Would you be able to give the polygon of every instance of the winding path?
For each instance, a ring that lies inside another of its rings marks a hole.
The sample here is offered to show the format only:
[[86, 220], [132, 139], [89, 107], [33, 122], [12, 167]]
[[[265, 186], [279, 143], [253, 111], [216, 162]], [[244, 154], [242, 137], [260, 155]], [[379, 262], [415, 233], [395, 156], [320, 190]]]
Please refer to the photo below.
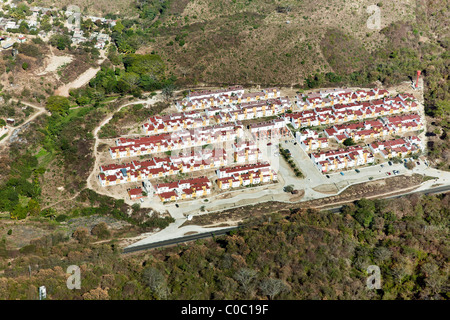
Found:
[[[39, 110], [36, 112], [29, 118], [24, 122], [16, 127], [12, 126], [5, 126], [8, 128], [8, 132], [7, 136], [0, 140], [0, 146], [3, 147], [9, 142], [9, 139], [13, 133], [34, 120], [35, 119], [42, 114], [45, 114], [50, 115], [50, 113], [43, 107], [35, 105], [29, 102], [20, 101], [22, 104], [36, 109]], [[16, 99], [10, 99], [13, 101], [19, 101]]]
[[72, 89], [76, 89], [81, 87], [87, 84], [97, 73], [100, 69], [100, 65], [105, 61], [106, 57], [103, 50], [101, 50], [100, 53], [100, 58], [97, 62], [99, 66], [95, 68], [92, 67], [88, 69], [77, 77], [75, 80], [60, 87], [55, 91], [55, 95], [58, 95], [68, 97], [69, 95], [69, 91]]

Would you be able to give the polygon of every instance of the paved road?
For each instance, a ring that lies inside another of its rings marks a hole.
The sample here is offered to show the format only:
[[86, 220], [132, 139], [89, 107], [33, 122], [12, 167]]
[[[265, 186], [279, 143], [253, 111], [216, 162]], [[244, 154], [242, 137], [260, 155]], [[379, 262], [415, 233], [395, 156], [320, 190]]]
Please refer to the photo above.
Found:
[[[129, 253], [152, 249], [160, 247], [164, 247], [197, 240], [226, 234], [230, 232], [239, 228], [239, 226], [233, 227], [216, 230], [209, 232], [200, 233], [192, 235], [161, 241], [139, 245], [133, 245], [125, 248], [123, 251], [124, 254]], [[414, 191], [399, 195], [391, 196], [384, 198], [387, 199], [398, 198], [410, 194], [431, 194], [442, 193], [450, 191], [450, 186], [449, 185], [427, 189], [426, 190]], [[321, 211], [330, 211], [334, 213], [339, 213], [343, 206], [338, 206], [340, 207], [322, 209]]]
[[227, 234], [231, 231], [238, 229], [240, 227], [232, 227], [210, 232], [201, 233], [193, 235], [186, 236], [173, 239], [156, 242], [137, 246], [128, 247], [123, 250], [123, 253], [129, 253], [134, 252], [151, 249], [161, 247], [169, 246], [196, 240], [201, 239]]

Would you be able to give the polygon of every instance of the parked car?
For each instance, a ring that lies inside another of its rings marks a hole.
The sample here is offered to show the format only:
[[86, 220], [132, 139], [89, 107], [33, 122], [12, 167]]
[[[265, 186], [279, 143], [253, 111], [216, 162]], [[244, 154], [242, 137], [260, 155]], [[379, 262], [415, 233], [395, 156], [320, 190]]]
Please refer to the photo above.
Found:
[[389, 166], [392, 166], [393, 163], [390, 161], [388, 162]]
[[355, 169], [356, 172], [359, 173], [360, 173], [360, 170], [359, 169]]
[[297, 145], [297, 142], [295, 142], [294, 145]]
[[329, 178], [331, 177], [327, 174], [326, 177]]
[[390, 176], [392, 174], [390, 172], [386, 172], [386, 175]]
[[343, 176], [344, 176], [344, 173], [342, 172], [339, 173]]
[[379, 166], [383, 168], [385, 166], [382, 164]]
[[420, 165], [420, 163], [421, 162], [417, 161], [417, 165]]

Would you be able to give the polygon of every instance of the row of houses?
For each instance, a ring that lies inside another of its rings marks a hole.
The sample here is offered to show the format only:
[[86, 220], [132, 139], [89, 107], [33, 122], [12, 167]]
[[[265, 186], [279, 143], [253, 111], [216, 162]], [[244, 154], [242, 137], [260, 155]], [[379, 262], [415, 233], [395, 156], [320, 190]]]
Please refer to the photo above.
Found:
[[174, 115], [156, 116], [151, 117], [146, 120], [148, 121], [141, 126], [145, 134], [155, 134], [167, 132], [171, 132], [184, 129], [190, 129], [197, 128], [210, 125], [210, 121], [208, 117], [202, 116], [201, 114], [194, 112], [187, 112], [183, 113], [179, 113]]
[[[142, 181], [145, 179], [151, 179], [160, 178], [181, 173], [190, 173], [202, 170], [218, 168], [223, 167], [229, 164], [226, 150], [222, 148], [216, 148], [212, 149], [206, 148], [202, 148], [204, 149], [174, 153], [167, 157], [155, 157], [145, 161], [139, 161], [135, 160], [128, 163], [118, 164], [110, 164], [100, 166], [100, 172], [98, 176], [101, 186], [108, 186], [126, 183]], [[242, 164], [247, 163], [254, 163], [262, 160], [262, 153], [253, 141], [241, 141], [232, 145], [234, 163]]]
[[237, 163], [253, 162], [257, 162], [262, 160], [262, 154], [261, 150], [257, 147], [256, 143], [253, 141], [247, 140], [249, 141], [241, 141], [233, 144], [234, 157], [234, 161]]
[[116, 146], [110, 148], [110, 154], [113, 159], [156, 153], [188, 148], [198, 146], [229, 141], [234, 141], [237, 137], [242, 137], [244, 128], [242, 124], [236, 122], [219, 125], [186, 130], [180, 130], [172, 133], [162, 134], [137, 138], [120, 138], [116, 140]]
[[418, 104], [404, 95], [400, 95], [394, 98], [386, 98], [368, 102], [354, 102], [347, 104], [341, 104], [325, 107], [319, 107], [298, 112], [285, 114], [285, 118], [286, 122], [292, 125], [296, 129], [306, 127], [335, 124], [358, 120], [364, 120], [368, 118], [373, 118], [391, 115], [401, 114], [405, 112], [414, 112], [419, 110]]
[[380, 154], [383, 158], [387, 159], [400, 156], [401, 157], [405, 157], [411, 154], [416, 152], [423, 151], [424, 147], [419, 137], [415, 136], [407, 136], [409, 137], [385, 141], [379, 141], [369, 144], [370, 150], [375, 154]]
[[350, 168], [367, 164], [374, 163], [374, 157], [372, 153], [364, 148], [360, 146], [350, 146], [350, 147], [339, 149], [338, 150], [324, 151], [310, 154], [310, 158], [319, 170], [319, 171], [324, 173], [329, 171]]
[[207, 177], [201, 176], [203, 177], [189, 179], [185, 179], [173, 182], [165, 183], [160, 183], [153, 186], [155, 195], [156, 193], [162, 202], [181, 200], [188, 199], [193, 199], [211, 194], [211, 189], [212, 185], [210, 181]]
[[422, 129], [421, 117], [417, 114], [407, 114], [407, 115], [388, 117], [384, 117], [380, 119], [364, 121], [362, 122], [338, 125], [335, 125], [323, 131], [324, 137], [319, 138], [319, 133], [316, 131], [308, 129], [302, 131], [296, 132], [296, 139], [302, 148], [306, 151], [312, 151], [321, 148], [327, 148], [329, 139], [333, 139], [339, 143], [343, 143], [346, 139], [351, 138], [356, 142], [371, 139], [384, 138], [387, 136], [412, 131], [416, 131]]
[[[224, 149], [204, 149], [200, 150], [172, 155], [164, 158], [155, 157], [145, 161], [133, 161], [129, 163], [119, 164], [112, 164], [100, 166], [100, 172], [98, 176], [101, 186], [108, 186], [132, 182], [142, 181], [145, 179], [151, 179], [160, 178], [181, 173], [195, 172], [200, 170], [211, 169], [227, 165], [227, 155]], [[245, 162], [245, 159], [239, 159], [240, 161]]]
[[317, 136], [313, 137], [304, 137], [301, 133], [297, 132], [296, 133], [296, 139], [298, 142], [301, 148], [306, 151], [312, 151], [314, 150], [328, 148], [329, 146], [329, 142], [327, 137], [321, 137], [320, 139], [317, 132]]
[[348, 124], [336, 125], [324, 130], [324, 132], [327, 138], [334, 138], [338, 143], [342, 143], [346, 138], [352, 138], [355, 142], [364, 140], [370, 138], [381, 138], [390, 135], [403, 133], [409, 131], [417, 131], [422, 128], [421, 117], [417, 114], [410, 114], [406, 115], [389, 117], [384, 117], [379, 120], [374, 120]]
[[277, 98], [271, 98], [266, 100], [250, 102], [246, 102], [237, 104], [230, 104], [219, 107], [213, 107], [205, 109], [205, 112], [208, 117], [213, 117], [217, 123], [222, 123], [232, 121], [239, 121], [271, 116], [281, 114], [292, 108], [291, 103], [288, 97], [281, 97]]
[[367, 101], [389, 96], [389, 92], [384, 89], [380, 89], [376, 88], [368, 90], [358, 90], [335, 88], [336, 89], [324, 90], [314, 93], [300, 94], [296, 96], [296, 103], [299, 108], [304, 110], [311, 109], [318, 107], [332, 106], [336, 104], [343, 104]]
[[285, 121], [281, 118], [276, 118], [278, 119], [273, 119], [268, 121], [250, 124], [247, 127], [249, 131], [256, 140], [264, 139], [281, 138], [288, 137], [290, 134], [289, 130], [286, 125]]
[[235, 86], [233, 87], [229, 87], [225, 89], [215, 90], [210, 90], [190, 92], [186, 98], [175, 101], [176, 108], [180, 111], [186, 111], [197, 110], [216, 107], [221, 107], [231, 105], [237, 105], [243, 103], [257, 102], [263, 100], [273, 99], [281, 97], [281, 91], [277, 88], [269, 88], [263, 89], [259, 92], [249, 92], [245, 93], [242, 86]]
[[265, 162], [260, 162], [262, 163], [251, 164], [229, 168], [219, 169], [215, 171], [218, 177], [216, 182], [220, 190], [226, 190], [232, 188], [238, 188], [236, 187], [255, 185], [264, 183], [268, 183], [273, 181], [277, 181], [277, 175], [276, 171], [272, 170], [269, 163]]

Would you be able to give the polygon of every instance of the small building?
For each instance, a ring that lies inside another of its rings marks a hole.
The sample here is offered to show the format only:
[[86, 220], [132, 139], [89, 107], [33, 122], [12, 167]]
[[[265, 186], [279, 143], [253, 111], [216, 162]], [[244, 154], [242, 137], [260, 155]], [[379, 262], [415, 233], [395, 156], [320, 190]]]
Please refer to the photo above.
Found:
[[18, 40], [19, 43], [24, 43], [26, 41], [26, 37], [23, 35], [19, 35]]
[[7, 118], [6, 121], [7, 124], [10, 125], [14, 125], [15, 123], [15, 119], [11, 118]]
[[136, 188], [129, 189], [127, 190], [131, 200], [136, 200], [144, 197], [143, 194], [141, 186]]

